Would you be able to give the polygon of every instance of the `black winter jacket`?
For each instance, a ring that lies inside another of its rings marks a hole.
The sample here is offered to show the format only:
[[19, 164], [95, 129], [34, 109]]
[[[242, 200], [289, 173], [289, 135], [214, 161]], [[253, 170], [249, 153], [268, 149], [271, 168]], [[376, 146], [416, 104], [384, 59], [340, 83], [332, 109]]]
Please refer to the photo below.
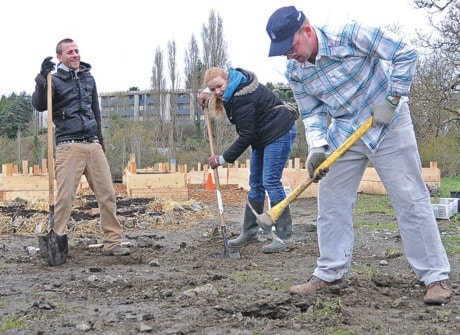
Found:
[[[58, 66], [57, 72], [52, 75], [52, 81], [53, 85], [52, 92], [53, 122], [55, 126], [55, 139], [57, 144], [63, 141], [72, 140], [93, 140], [98, 139], [103, 147], [102, 129], [101, 124], [101, 116], [96, 85], [94, 78], [90, 73], [91, 67], [88, 63], [80, 62], [80, 70], [76, 72], [72, 70], [68, 71]], [[32, 103], [34, 108], [38, 111], [43, 111], [47, 109], [47, 79], [39, 73], [35, 79], [36, 83], [35, 90], [32, 96]]]
[[223, 153], [223, 157], [227, 163], [232, 163], [250, 146], [256, 149], [261, 149], [285, 134], [296, 123], [294, 118], [287, 108], [283, 107], [275, 107], [283, 104], [280, 98], [263, 85], [259, 83], [257, 77], [251, 72], [238, 68], [236, 70], [246, 76], [247, 82], [238, 87], [230, 100], [224, 103], [227, 116], [231, 123], [235, 125], [238, 137], [234, 143]]

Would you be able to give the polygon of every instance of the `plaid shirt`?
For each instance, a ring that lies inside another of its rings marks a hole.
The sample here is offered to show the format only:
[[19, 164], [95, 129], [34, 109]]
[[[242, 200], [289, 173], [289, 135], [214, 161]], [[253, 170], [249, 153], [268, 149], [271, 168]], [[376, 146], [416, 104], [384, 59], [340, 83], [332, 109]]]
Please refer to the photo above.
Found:
[[[373, 106], [382, 102], [388, 96], [408, 96], [411, 83], [414, 74], [417, 56], [416, 50], [396, 36], [379, 28], [364, 27], [354, 21], [334, 31], [327, 27], [315, 27], [319, 45], [315, 64], [307, 62], [301, 64], [295, 60], [288, 61], [285, 75], [292, 89], [305, 125], [308, 148], [329, 145], [331, 149], [335, 149], [365, 121], [371, 116]], [[370, 130], [361, 138], [371, 151], [375, 152], [379, 144], [388, 131], [389, 126], [378, 126]], [[397, 119], [398, 109], [394, 115]], [[408, 100], [404, 97], [401, 101]]]

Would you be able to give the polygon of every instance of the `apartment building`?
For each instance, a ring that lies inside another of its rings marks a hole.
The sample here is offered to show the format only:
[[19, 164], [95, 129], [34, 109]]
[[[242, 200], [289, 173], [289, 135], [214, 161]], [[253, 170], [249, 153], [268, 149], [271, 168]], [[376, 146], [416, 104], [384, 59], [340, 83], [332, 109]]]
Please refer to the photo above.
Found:
[[196, 113], [201, 116], [200, 119], [204, 121], [202, 114], [197, 112], [196, 100], [193, 93], [188, 89], [181, 89], [175, 91], [174, 98], [169, 90], [158, 93], [151, 90], [135, 91], [103, 92], [99, 94], [102, 122], [102, 127], [108, 127], [111, 119], [116, 118], [132, 119], [136, 121], [157, 120], [161, 118], [167, 121], [171, 119], [171, 112], [175, 109], [176, 123], [194, 123]]

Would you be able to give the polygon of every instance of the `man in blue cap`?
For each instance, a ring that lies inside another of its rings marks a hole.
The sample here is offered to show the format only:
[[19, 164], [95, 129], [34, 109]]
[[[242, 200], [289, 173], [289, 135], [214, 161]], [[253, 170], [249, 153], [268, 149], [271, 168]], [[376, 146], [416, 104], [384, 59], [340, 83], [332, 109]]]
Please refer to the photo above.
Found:
[[[317, 224], [320, 255], [312, 277], [306, 283], [293, 286], [289, 292], [293, 294], [314, 294], [332, 286], [340, 286], [351, 265], [354, 239], [352, 212], [361, 178], [369, 162], [376, 168], [390, 198], [396, 214], [407, 259], [420, 279], [427, 287], [423, 302], [430, 304], [442, 304], [448, 302], [451, 296], [451, 288], [449, 280], [450, 265], [440, 237], [430, 200], [430, 195], [422, 176], [421, 163], [408, 104], [408, 96], [415, 69], [417, 57], [417, 51], [397, 36], [380, 28], [364, 26], [356, 22], [350, 22], [337, 29], [312, 26], [303, 13], [292, 6], [277, 9], [269, 18], [266, 29], [271, 41], [269, 56], [286, 56], [288, 61], [285, 75], [292, 89], [305, 125], [308, 154], [306, 164], [311, 178], [321, 179], [318, 195], [318, 215]], [[372, 115], [373, 127], [340, 158], [333, 164], [325, 177], [314, 176], [315, 169], [351, 134]]]

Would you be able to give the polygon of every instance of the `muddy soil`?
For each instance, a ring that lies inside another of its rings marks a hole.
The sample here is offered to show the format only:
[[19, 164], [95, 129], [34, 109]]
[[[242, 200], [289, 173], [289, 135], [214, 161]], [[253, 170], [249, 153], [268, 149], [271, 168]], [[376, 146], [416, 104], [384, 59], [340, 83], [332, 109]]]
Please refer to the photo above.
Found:
[[[172, 211], [167, 213], [164, 205], [146, 206], [149, 201], [137, 202], [120, 199], [119, 216], [125, 227], [125, 240], [131, 243], [131, 255], [122, 257], [103, 256], [100, 249], [89, 249], [89, 244], [98, 242], [102, 235], [96, 231], [90, 233], [70, 227], [68, 233], [70, 248], [67, 263], [57, 267], [49, 267], [40, 255], [27, 252], [26, 247], [38, 247], [37, 237], [32, 234], [2, 234], [0, 244], [0, 334], [7, 334], [204, 334], [208, 335], [305, 334], [460, 334], [459, 254], [449, 255], [452, 268], [452, 282], [456, 293], [449, 304], [438, 306], [426, 306], [422, 300], [425, 288], [416, 278], [405, 258], [398, 230], [370, 230], [364, 225], [356, 229], [353, 267], [346, 277], [347, 287], [307, 297], [291, 296], [288, 291], [291, 285], [306, 281], [314, 270], [318, 249], [315, 226], [316, 199], [298, 199], [291, 204], [295, 244], [295, 250], [274, 254], [262, 254], [262, 245], [269, 242], [268, 235], [260, 234], [260, 243], [250, 245], [240, 251], [240, 258], [218, 258], [224, 251], [217, 206], [214, 193], [201, 188], [193, 191], [193, 199], [185, 205], [174, 205]], [[238, 236], [243, 216], [245, 191], [229, 189], [223, 195], [228, 238]], [[77, 208], [73, 214], [73, 223], [76, 227], [98, 221], [97, 213]], [[369, 213], [355, 220], [370, 223], [396, 222], [394, 216], [382, 213]], [[442, 220], [439, 226], [442, 233], [447, 235], [448, 220]], [[35, 220], [47, 221], [47, 213], [35, 214]], [[18, 215], [2, 213], [15, 223]]]

